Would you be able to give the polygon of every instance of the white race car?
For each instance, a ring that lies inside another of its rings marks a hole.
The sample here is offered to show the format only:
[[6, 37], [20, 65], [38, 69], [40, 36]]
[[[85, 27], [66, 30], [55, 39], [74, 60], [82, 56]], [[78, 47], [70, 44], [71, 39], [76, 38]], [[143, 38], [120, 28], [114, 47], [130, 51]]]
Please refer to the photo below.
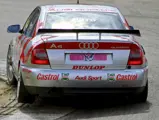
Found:
[[7, 69], [8, 83], [11, 85], [17, 85], [17, 96], [18, 102], [25, 103], [30, 103], [34, 102], [36, 96], [45, 96], [90, 94], [94, 94], [121, 93], [126, 94], [133, 98], [139, 102], [144, 102], [147, 100], [148, 90], [148, 66], [143, 47], [139, 44], [134, 36], [140, 36], [140, 30], [134, 30], [132, 26], [129, 26], [127, 21], [121, 13], [116, 7], [100, 5], [47, 5], [43, 6], [39, 6], [35, 8], [26, 21], [22, 29], [19, 24], [8, 26], [8, 32], [13, 33], [18, 33], [18, 35], [10, 42], [7, 57]]

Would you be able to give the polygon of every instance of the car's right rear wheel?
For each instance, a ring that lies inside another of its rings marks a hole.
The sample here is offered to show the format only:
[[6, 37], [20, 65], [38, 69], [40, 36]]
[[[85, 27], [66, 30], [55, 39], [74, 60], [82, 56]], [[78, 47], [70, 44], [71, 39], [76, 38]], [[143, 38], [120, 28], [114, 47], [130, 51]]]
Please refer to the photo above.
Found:
[[130, 97], [130, 101], [134, 102], [145, 103], [147, 101], [148, 93], [148, 79], [146, 85], [147, 86], [145, 86], [143, 91], [140, 93], [136, 95], [134, 95]]
[[17, 99], [19, 103], [28, 103], [32, 104], [35, 100], [35, 96], [30, 94], [26, 89], [23, 82], [22, 75], [18, 81], [17, 90]]

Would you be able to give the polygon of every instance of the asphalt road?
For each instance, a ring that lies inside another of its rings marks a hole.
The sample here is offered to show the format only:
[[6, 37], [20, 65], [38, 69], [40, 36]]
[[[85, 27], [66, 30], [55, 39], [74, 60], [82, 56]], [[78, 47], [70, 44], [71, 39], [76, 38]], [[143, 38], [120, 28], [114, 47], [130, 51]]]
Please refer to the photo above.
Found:
[[[20, 120], [18, 119], [27, 120], [73, 120], [77, 119], [82, 120], [88, 119], [95, 120], [159, 120], [159, 76], [158, 72], [159, 60], [159, 40], [158, 42], [159, 34], [159, 0], [81, 0], [81, 3], [92, 4], [101, 4], [114, 5], [118, 7], [126, 17], [131, 25], [132, 25], [136, 28], [141, 30], [142, 37], [138, 38], [139, 42], [143, 44], [149, 61], [149, 93], [148, 102], [144, 104], [130, 104], [126, 103], [126, 100], [119, 97], [110, 100], [99, 98], [99, 100], [82, 98], [65, 98], [58, 100], [53, 100], [55, 99], [37, 101], [34, 105], [25, 105], [13, 112], [9, 112], [14, 115], [5, 115], [1, 116], [0, 120]], [[0, 0], [0, 30], [1, 36], [0, 49], [1, 69], [3, 69], [7, 51], [8, 44], [14, 35], [12, 34], [7, 34], [6, 30], [8, 25], [13, 24], [20, 23], [22, 26], [30, 12], [38, 5], [45, 4], [49, 4], [74, 3], [77, 1], [73, 0], [37, 0]]]

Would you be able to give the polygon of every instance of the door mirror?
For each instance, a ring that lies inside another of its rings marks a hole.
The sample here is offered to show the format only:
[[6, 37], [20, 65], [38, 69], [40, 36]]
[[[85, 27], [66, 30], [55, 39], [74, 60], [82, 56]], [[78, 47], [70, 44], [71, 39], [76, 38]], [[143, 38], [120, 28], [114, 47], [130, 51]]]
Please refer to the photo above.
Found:
[[129, 26], [130, 30], [134, 30], [134, 27], [133, 26]]
[[7, 31], [9, 33], [18, 33], [20, 30], [20, 25], [18, 24], [14, 25], [12, 25], [8, 26]]

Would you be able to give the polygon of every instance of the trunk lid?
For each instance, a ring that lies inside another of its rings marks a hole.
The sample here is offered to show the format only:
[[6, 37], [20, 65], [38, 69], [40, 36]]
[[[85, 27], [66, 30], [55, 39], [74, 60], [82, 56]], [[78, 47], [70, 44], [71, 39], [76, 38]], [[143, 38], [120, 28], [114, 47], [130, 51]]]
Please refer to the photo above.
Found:
[[46, 36], [42, 35], [41, 37], [45, 42], [46, 49], [50, 63], [51, 68], [54, 69], [73, 70], [71, 69], [78, 70], [93, 70], [122, 69], [126, 69], [130, 51], [130, 47], [132, 43], [131, 39], [129, 35], [113, 35], [101, 36], [101, 37], [100, 41], [98, 36], [80, 36], [77, 41], [76, 36], [76, 34], [68, 34], [68, 32], [66, 36], [66, 34], [56, 35], [58, 34]]

